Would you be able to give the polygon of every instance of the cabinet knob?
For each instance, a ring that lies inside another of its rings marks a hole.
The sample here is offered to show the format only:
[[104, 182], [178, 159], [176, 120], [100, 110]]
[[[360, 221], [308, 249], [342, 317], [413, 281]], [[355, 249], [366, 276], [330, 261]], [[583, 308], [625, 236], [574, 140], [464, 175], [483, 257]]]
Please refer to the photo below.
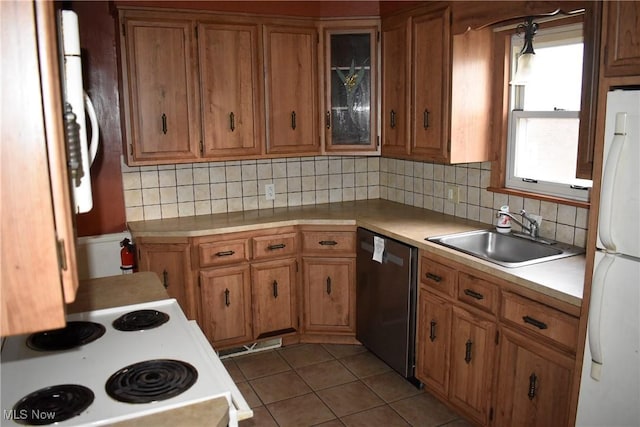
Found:
[[548, 328], [547, 324], [529, 316], [523, 316], [523, 320], [524, 322], [532, 325], [543, 330]]
[[228, 256], [234, 255], [236, 251], [230, 250], [226, 251], [221, 251], [216, 253], [215, 255], [219, 257]]
[[319, 241], [318, 243], [323, 246], [334, 246], [338, 244], [336, 241], [330, 240], [322, 240], [324, 241]]
[[465, 344], [465, 357], [464, 359], [467, 364], [468, 364], [471, 362], [472, 358], [472, 341], [469, 339]]
[[291, 114], [291, 127], [294, 131], [296, 128], [296, 115], [295, 111], [292, 111]]
[[391, 129], [395, 129], [396, 125], [396, 112], [393, 110], [391, 110], [390, 115], [390, 125]]
[[230, 112], [229, 117], [230, 125], [230, 129], [232, 132], [235, 131], [235, 116], [233, 112]]
[[529, 378], [529, 385], [528, 396], [530, 400], [532, 400], [536, 397], [537, 387], [537, 377], [535, 373], [532, 373]]
[[429, 338], [431, 342], [435, 341], [436, 337], [436, 330], [437, 322], [434, 320], [433, 319], [430, 323], [430, 331]]
[[326, 282], [326, 291], [329, 296], [331, 293], [331, 288], [332, 282], [330, 277], [327, 277]]
[[442, 281], [442, 278], [439, 276], [435, 274], [431, 273], [426, 273], [426, 276], [427, 278], [436, 282], [438, 282]]
[[279, 244], [270, 245], [266, 248], [269, 250], [275, 250], [282, 249], [286, 247], [286, 244], [283, 243]]
[[325, 114], [325, 123], [326, 129], [330, 129], [331, 127], [331, 115], [330, 111], [327, 111]]
[[168, 277], [169, 275], [166, 269], [164, 269], [162, 273], [163, 277], [163, 285], [165, 289], [168, 289], [169, 285]]
[[227, 307], [230, 306], [230, 292], [228, 288], [224, 291], [225, 300], [225, 304]]
[[423, 125], [424, 129], [427, 129], [429, 126], [429, 111], [425, 109], [423, 115]]
[[278, 296], [278, 284], [276, 280], [274, 280], [272, 285], [273, 289], [273, 294], [274, 298], [277, 298]]
[[484, 299], [484, 296], [480, 293], [477, 292], [470, 289], [466, 289], [463, 291], [465, 294], [465, 295], [469, 296], [475, 299], [480, 300]]

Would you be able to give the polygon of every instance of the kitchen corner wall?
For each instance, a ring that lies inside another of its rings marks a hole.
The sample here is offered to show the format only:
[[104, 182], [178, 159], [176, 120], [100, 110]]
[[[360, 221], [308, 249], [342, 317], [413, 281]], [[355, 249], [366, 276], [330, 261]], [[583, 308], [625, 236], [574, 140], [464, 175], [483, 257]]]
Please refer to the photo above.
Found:
[[[127, 221], [146, 220], [292, 206], [381, 198], [490, 224], [495, 222], [495, 211], [507, 204], [512, 212], [518, 212], [523, 208], [533, 214], [542, 215], [541, 236], [582, 247], [586, 245], [588, 209], [489, 192], [490, 163], [474, 163], [451, 166], [403, 160], [374, 157], [337, 157], [318, 156], [293, 158], [202, 163], [176, 165], [135, 167], [122, 166], [123, 184]], [[459, 193], [459, 204], [446, 200], [445, 191], [448, 184], [457, 186]], [[272, 202], [265, 199], [265, 186], [268, 182], [275, 184], [276, 198]]]

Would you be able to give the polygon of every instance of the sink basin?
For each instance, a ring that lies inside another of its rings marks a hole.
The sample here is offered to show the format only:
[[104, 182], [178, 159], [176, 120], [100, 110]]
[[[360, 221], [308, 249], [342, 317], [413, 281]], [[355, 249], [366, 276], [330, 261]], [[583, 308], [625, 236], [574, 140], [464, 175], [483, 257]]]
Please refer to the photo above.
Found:
[[544, 239], [534, 240], [528, 236], [511, 233], [507, 234], [501, 234], [494, 230], [481, 230], [428, 238], [425, 240], [451, 248], [506, 267], [519, 267], [577, 255], [585, 252], [583, 248]]

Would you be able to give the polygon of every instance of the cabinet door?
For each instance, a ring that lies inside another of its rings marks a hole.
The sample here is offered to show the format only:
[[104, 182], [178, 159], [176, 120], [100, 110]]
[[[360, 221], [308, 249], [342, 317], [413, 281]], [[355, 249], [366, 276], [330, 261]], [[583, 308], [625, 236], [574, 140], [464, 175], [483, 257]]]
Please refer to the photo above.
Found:
[[421, 287], [419, 296], [417, 334], [416, 376], [431, 390], [447, 396], [449, 377], [449, 361], [452, 305], [444, 300], [426, 291], [425, 287]]
[[412, 121], [412, 132], [411, 153], [413, 157], [425, 158], [430, 160], [445, 161], [448, 157], [448, 134], [447, 130], [449, 121], [450, 67], [451, 42], [450, 31], [450, 8], [440, 10], [412, 18]]
[[342, 332], [355, 334], [355, 259], [335, 258], [304, 258], [303, 263], [304, 278], [305, 332]]
[[210, 342], [215, 345], [224, 346], [252, 341], [251, 318], [250, 270], [248, 263], [237, 266], [204, 270], [200, 271], [200, 294], [201, 306], [200, 325]]
[[608, 1], [604, 3], [606, 21], [603, 24], [605, 32], [604, 67], [604, 75], [608, 77], [621, 76], [640, 76], [640, 35], [638, 31], [638, 23], [640, 19], [640, 4], [635, 1]]
[[483, 425], [487, 424], [491, 399], [490, 395], [496, 342], [495, 343], [496, 331], [495, 322], [468, 312], [458, 307], [453, 307], [451, 361], [451, 378], [449, 395], [450, 401]]
[[408, 60], [409, 45], [408, 21], [404, 19], [383, 23], [382, 31], [382, 80], [383, 84], [382, 105], [382, 154], [388, 156], [405, 156], [409, 154], [408, 133], [408, 123], [409, 123], [406, 91], [411, 78]]
[[364, 152], [377, 150], [377, 59], [377, 27], [356, 30], [340, 29], [326, 29], [325, 34], [325, 79], [326, 83], [325, 140], [325, 151], [330, 152]]
[[170, 297], [176, 299], [189, 319], [196, 319], [196, 312], [192, 295], [190, 263], [190, 246], [188, 243], [164, 244], [146, 244], [144, 243], [139, 245], [139, 269], [142, 271], [151, 271], [156, 273], [162, 282]]
[[296, 299], [297, 276], [296, 271], [296, 258], [282, 260], [257, 263], [252, 264], [251, 271], [254, 329], [254, 335], [256, 339], [288, 333], [297, 331], [298, 321]]
[[316, 28], [297, 27], [265, 26], [265, 55], [267, 104], [268, 154], [319, 154], [319, 142], [317, 130], [317, 65], [317, 44], [318, 34]]
[[496, 426], [517, 426], [530, 427], [563, 426], [567, 425], [574, 365], [575, 361], [571, 358], [551, 349], [548, 345], [542, 345], [530, 339], [503, 328], [501, 335], [502, 339], [500, 347], [500, 364], [498, 373], [496, 411]]
[[125, 19], [123, 26], [126, 61], [123, 86], [125, 96], [125, 120], [129, 146], [127, 151], [129, 164], [167, 163], [193, 161], [198, 157], [200, 134], [200, 123], [198, 111], [195, 44], [193, 39], [195, 30], [191, 20], [145, 20], [144, 19]]
[[203, 133], [203, 156], [209, 158], [256, 155], [261, 153], [263, 136], [262, 127], [262, 114], [260, 90], [261, 86], [261, 76], [258, 60], [258, 25], [234, 25], [211, 23], [200, 23], [199, 28], [199, 57], [201, 88]]

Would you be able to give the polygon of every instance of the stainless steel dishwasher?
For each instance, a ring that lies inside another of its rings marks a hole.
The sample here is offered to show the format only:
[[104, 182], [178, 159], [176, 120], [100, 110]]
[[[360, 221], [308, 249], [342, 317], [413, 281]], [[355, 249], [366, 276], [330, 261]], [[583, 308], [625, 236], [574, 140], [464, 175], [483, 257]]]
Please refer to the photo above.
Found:
[[[356, 338], [373, 353], [406, 378], [417, 384], [414, 376], [415, 366], [415, 329], [417, 290], [416, 282], [417, 268], [417, 249], [400, 242], [358, 227], [357, 236], [357, 272], [356, 299], [357, 303]], [[376, 241], [385, 246], [378, 261], [373, 259]]]

